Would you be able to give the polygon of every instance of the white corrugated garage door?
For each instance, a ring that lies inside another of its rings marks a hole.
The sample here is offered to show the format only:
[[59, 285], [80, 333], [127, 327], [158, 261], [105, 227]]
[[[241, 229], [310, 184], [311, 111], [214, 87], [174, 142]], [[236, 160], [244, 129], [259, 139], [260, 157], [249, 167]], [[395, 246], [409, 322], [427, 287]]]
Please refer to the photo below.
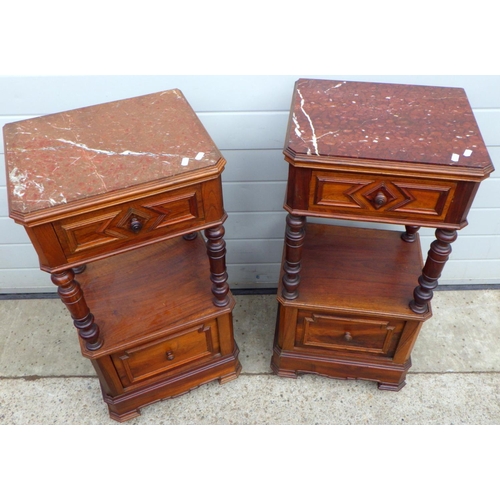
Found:
[[[32, 117], [173, 88], [182, 90], [227, 160], [226, 170], [223, 174], [224, 203], [229, 216], [226, 225], [227, 256], [230, 285], [234, 288], [276, 287], [278, 279], [286, 214], [282, 208], [288, 167], [283, 159], [282, 151], [294, 81], [300, 77], [315, 77], [307, 75], [290, 76], [158, 76], [0, 77], [0, 124]], [[496, 172], [482, 184], [469, 215], [469, 225], [460, 232], [439, 284], [500, 284], [500, 171]], [[5, 182], [3, 142], [0, 147], [0, 293], [53, 292], [54, 288], [47, 274], [39, 270], [37, 257], [23, 229], [8, 218]], [[351, 77], [347, 75], [317, 76], [323, 78], [463, 87], [466, 91], [494, 165], [500, 165], [500, 76], [401, 76]], [[421, 229], [422, 243], [425, 255], [433, 237], [432, 229]]]

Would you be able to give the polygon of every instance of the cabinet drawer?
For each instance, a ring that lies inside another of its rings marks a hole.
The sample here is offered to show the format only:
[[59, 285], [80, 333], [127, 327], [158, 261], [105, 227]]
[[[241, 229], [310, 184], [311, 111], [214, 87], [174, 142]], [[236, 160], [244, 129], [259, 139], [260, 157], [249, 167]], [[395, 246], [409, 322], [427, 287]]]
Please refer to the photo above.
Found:
[[354, 317], [305, 311], [301, 311], [298, 315], [296, 335], [296, 347], [315, 348], [330, 351], [346, 351], [393, 356], [406, 321], [378, 319], [363, 317]]
[[76, 260], [102, 254], [106, 252], [161, 238], [170, 234], [199, 226], [205, 222], [205, 215], [202, 192], [200, 184], [184, 189], [149, 197], [58, 221], [53, 224], [64, 253], [70, 262]]
[[178, 367], [191, 363], [198, 362], [211, 357], [219, 351], [216, 321], [211, 321], [196, 328], [181, 332], [156, 341], [134, 347], [111, 356], [124, 387], [173, 370]]
[[404, 219], [440, 222], [445, 220], [456, 189], [456, 183], [452, 181], [436, 181], [424, 179], [401, 177], [385, 177], [363, 174], [336, 173], [320, 171], [313, 171], [310, 187], [309, 198], [309, 208], [321, 213], [342, 214], [368, 219], [394, 219], [403, 221]]

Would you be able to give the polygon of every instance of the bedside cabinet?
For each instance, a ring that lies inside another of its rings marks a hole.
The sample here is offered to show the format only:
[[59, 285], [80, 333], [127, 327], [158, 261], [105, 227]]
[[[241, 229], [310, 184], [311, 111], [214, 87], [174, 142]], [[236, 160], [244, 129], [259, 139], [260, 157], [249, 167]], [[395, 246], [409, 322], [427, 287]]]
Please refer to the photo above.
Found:
[[[137, 416], [141, 407], [159, 400], [179, 395], [217, 378], [221, 383], [237, 378], [241, 368], [233, 335], [232, 311], [235, 304], [227, 283], [223, 224], [227, 216], [223, 207], [221, 176], [225, 161], [180, 90], [169, 91], [84, 108], [9, 124], [4, 127], [9, 207], [10, 217], [24, 226], [39, 257], [41, 269], [49, 273], [78, 330], [82, 354], [91, 360], [99, 378], [104, 398], [113, 419], [123, 421]], [[203, 230], [206, 240], [197, 236]]]
[[[467, 224], [466, 218], [480, 183], [494, 170], [465, 93], [458, 88], [301, 79], [295, 84], [284, 152], [289, 169], [284, 209], [288, 212], [281, 277], [278, 292], [279, 308], [271, 367], [277, 375], [294, 378], [300, 373], [310, 373], [345, 379], [362, 379], [376, 381], [380, 389], [398, 390], [404, 386], [407, 372], [411, 365], [411, 352], [423, 322], [431, 317], [430, 301], [459, 230]], [[421, 253], [418, 231], [421, 226], [436, 228], [435, 237], [424, 263]], [[363, 222], [397, 224], [405, 226], [403, 233], [359, 227]], [[324, 222], [328, 219], [356, 221], [356, 227], [307, 222], [308, 215]]]

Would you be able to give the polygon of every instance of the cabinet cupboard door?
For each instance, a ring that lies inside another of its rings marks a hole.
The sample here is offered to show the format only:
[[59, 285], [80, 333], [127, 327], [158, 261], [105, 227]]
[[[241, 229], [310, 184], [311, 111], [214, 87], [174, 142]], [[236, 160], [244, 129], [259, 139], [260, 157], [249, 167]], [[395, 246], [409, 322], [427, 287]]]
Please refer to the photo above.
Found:
[[405, 321], [397, 320], [388, 320], [363, 317], [353, 317], [303, 311], [299, 313], [298, 318], [296, 342], [296, 347], [313, 348], [326, 350], [345, 351], [390, 356], [394, 354], [398, 340], [404, 328]]
[[142, 344], [112, 355], [112, 358], [121, 381], [125, 387], [159, 375], [174, 372], [176, 368], [210, 359], [219, 352], [217, 325], [216, 321], [211, 321], [196, 327], [146, 344]]

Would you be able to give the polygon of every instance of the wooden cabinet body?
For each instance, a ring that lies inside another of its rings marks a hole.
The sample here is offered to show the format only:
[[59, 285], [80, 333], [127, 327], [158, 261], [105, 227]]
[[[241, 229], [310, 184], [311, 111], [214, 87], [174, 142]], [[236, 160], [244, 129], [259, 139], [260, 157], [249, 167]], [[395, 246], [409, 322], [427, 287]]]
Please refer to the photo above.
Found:
[[[467, 224], [467, 216], [480, 183], [494, 170], [463, 89], [302, 79], [295, 86], [284, 154], [290, 166], [284, 208], [288, 211], [282, 270], [278, 292], [279, 308], [271, 367], [280, 376], [296, 377], [298, 373], [311, 373], [334, 377], [377, 381], [380, 389], [397, 390], [404, 386], [406, 374], [411, 365], [411, 351], [423, 323], [432, 315], [430, 301], [459, 230]], [[420, 250], [418, 229], [423, 226], [436, 228], [436, 238], [424, 262]], [[365, 222], [404, 225], [405, 231], [379, 230], [363, 228]], [[318, 218], [316, 223], [307, 222], [307, 217]], [[337, 223], [329, 224], [327, 219], [337, 219]]]
[[[138, 415], [141, 407], [159, 400], [179, 395], [214, 379], [224, 383], [237, 377], [241, 369], [233, 333], [232, 313], [235, 303], [227, 284], [223, 222], [227, 217], [223, 205], [221, 175], [225, 161], [179, 90], [174, 90], [9, 124], [4, 128], [10, 216], [25, 227], [39, 257], [41, 269], [50, 273], [78, 331], [82, 354], [91, 360], [100, 380], [103, 394], [112, 418], [123, 421]], [[205, 240], [197, 234], [204, 230]]]

